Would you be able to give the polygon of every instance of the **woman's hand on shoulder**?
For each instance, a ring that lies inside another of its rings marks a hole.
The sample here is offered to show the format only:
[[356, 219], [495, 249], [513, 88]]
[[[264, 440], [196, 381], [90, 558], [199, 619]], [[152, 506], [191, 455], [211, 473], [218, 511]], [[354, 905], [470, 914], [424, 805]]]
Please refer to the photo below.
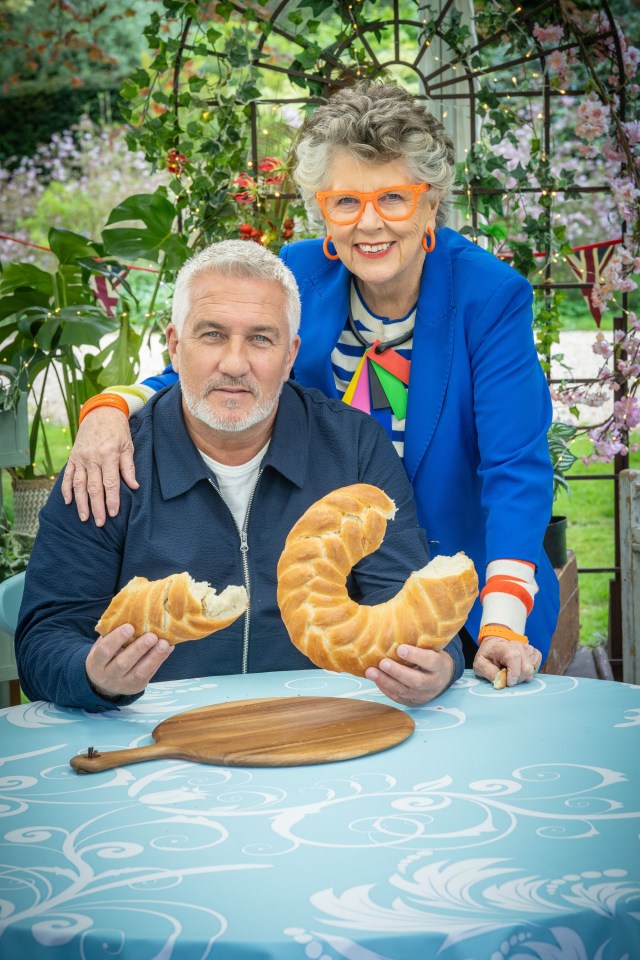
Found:
[[493, 682], [499, 671], [503, 668], [507, 668], [507, 686], [513, 686], [523, 682], [529, 682], [538, 671], [542, 658], [541, 652], [531, 645], [497, 637], [487, 636], [482, 642], [474, 659], [473, 668], [477, 676]]
[[453, 658], [446, 652], [426, 649], [407, 644], [401, 644], [396, 651], [407, 663], [401, 663], [386, 658], [382, 660], [377, 668], [368, 668], [365, 673], [366, 678], [372, 680], [383, 694], [396, 702], [409, 707], [417, 707], [432, 700], [449, 687], [453, 680], [455, 669]]
[[122, 412], [112, 407], [98, 407], [87, 414], [81, 423], [63, 475], [62, 494], [66, 504], [70, 504], [74, 498], [80, 520], [87, 521], [92, 513], [97, 526], [102, 526], [106, 520], [106, 515], [115, 516], [120, 509], [120, 476], [131, 489], [137, 489], [139, 485], [136, 480], [133, 456], [134, 450], [127, 418]]

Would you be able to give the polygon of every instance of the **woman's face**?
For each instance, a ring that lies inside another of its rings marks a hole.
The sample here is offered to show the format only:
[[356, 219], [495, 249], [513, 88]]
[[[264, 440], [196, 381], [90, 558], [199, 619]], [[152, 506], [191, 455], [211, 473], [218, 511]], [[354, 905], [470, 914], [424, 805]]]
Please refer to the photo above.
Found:
[[[428, 226], [435, 228], [437, 201], [432, 201], [428, 192], [419, 196], [415, 212], [409, 219], [401, 221], [387, 221], [380, 216], [371, 202], [367, 203], [359, 221], [349, 225], [339, 225], [325, 220], [326, 232], [330, 234], [341, 261], [367, 287], [393, 288], [397, 285], [406, 291], [414, 289], [419, 283], [425, 255], [422, 245], [422, 239]], [[336, 190], [370, 192], [389, 186], [397, 186], [415, 183], [415, 176], [411, 175], [405, 162], [400, 159], [382, 163], [366, 163], [345, 149], [338, 149], [331, 164], [327, 189]]]

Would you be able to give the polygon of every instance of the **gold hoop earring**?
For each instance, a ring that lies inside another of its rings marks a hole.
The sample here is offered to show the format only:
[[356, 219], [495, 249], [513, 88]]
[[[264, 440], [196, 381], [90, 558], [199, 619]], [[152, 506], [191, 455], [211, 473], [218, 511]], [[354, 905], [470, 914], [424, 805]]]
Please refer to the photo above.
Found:
[[330, 253], [328, 245], [332, 239], [331, 235], [327, 235], [324, 240], [323, 245], [323, 252], [326, 257], [330, 260], [334, 261], [340, 259], [338, 253], [332, 254]]
[[[435, 234], [433, 228], [429, 226], [426, 230], [425, 234], [422, 239], [422, 246], [426, 254], [432, 253], [435, 248], [436, 241]], [[427, 245], [427, 235], [429, 238], [429, 242]]]

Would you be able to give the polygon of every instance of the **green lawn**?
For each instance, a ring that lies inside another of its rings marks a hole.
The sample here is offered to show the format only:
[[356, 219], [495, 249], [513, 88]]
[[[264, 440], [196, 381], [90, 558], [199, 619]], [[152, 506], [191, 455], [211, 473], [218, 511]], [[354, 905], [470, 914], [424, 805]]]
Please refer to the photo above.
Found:
[[[560, 494], [554, 506], [554, 513], [567, 515], [569, 522], [567, 538], [568, 547], [575, 552], [579, 569], [610, 566], [614, 566], [614, 481], [610, 479], [587, 481], [570, 479], [572, 473], [593, 477], [614, 472], [612, 464], [594, 464], [587, 467], [578, 461], [567, 476], [569, 482], [570, 494]], [[614, 575], [609, 573], [579, 573], [579, 579], [581, 628], [580, 633], [581, 644], [595, 645], [607, 639], [608, 625], [609, 583]], [[573, 445], [574, 453], [585, 454], [589, 451], [589, 441], [580, 438]], [[630, 455], [630, 468], [640, 470], [640, 452]]]

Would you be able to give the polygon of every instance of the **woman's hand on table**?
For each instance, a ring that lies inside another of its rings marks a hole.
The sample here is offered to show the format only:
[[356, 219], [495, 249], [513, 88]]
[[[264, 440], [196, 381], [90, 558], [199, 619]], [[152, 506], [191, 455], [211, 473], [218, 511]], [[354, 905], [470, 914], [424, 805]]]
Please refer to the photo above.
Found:
[[507, 686], [513, 686], [523, 682], [528, 682], [536, 675], [541, 663], [542, 655], [535, 647], [517, 641], [488, 636], [482, 642], [474, 659], [473, 668], [477, 676], [493, 682], [499, 671], [503, 668], [507, 668]]
[[98, 638], [87, 656], [85, 667], [88, 678], [93, 688], [102, 696], [109, 698], [134, 695], [142, 692], [174, 648], [164, 639], [159, 639], [154, 633], [145, 633], [131, 642], [134, 630], [130, 624], [124, 624], [105, 636]]
[[412, 707], [419, 706], [433, 699], [449, 687], [454, 677], [455, 665], [451, 656], [444, 651], [437, 651], [420, 648], [413, 645], [401, 644], [397, 649], [398, 654], [407, 664], [400, 663], [386, 658], [382, 660], [377, 668], [368, 668], [365, 673], [365, 677], [374, 682], [385, 696], [405, 706]]
[[62, 493], [65, 503], [70, 504], [74, 496], [79, 517], [85, 522], [92, 512], [97, 526], [105, 524], [107, 510], [111, 517], [118, 513], [120, 502], [119, 493], [121, 476], [130, 489], [138, 489], [133, 458], [133, 446], [128, 420], [122, 412], [111, 407], [100, 407], [91, 411], [81, 423], [63, 476]]

